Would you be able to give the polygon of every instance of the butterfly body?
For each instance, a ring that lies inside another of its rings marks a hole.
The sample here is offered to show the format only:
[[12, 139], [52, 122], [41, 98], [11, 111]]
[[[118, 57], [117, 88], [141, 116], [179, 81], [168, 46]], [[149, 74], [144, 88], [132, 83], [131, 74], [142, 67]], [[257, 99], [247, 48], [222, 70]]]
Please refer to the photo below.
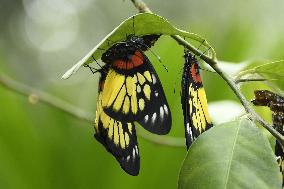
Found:
[[181, 102], [183, 111], [186, 141], [187, 148], [189, 148], [193, 141], [203, 132], [207, 130], [213, 126], [208, 112], [208, 108], [206, 96], [199, 71], [200, 69], [197, 59], [189, 52], [185, 52], [185, 63], [184, 65], [181, 86]]

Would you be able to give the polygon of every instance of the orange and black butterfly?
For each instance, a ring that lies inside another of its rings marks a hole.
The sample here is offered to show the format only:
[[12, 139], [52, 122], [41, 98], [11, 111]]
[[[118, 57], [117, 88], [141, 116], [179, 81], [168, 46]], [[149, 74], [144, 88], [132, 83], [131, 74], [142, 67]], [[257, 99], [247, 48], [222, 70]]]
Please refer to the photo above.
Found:
[[124, 41], [115, 44], [111, 47], [103, 54], [101, 60], [107, 64], [100, 70], [101, 74], [99, 85], [99, 95], [97, 105], [95, 128], [96, 129], [95, 138], [104, 145], [106, 149], [114, 155], [119, 162], [122, 168], [128, 173], [136, 176], [139, 172], [139, 164], [140, 160], [136, 134], [134, 124], [134, 122], [137, 122], [150, 132], [157, 134], [167, 134], [171, 128], [171, 113], [159, 78], [150, 61], [144, 53], [161, 35], [148, 35], [142, 37], [130, 36]]
[[[284, 135], [284, 97], [267, 90], [256, 90], [254, 91], [255, 97], [256, 98], [252, 100], [252, 103], [257, 106], [265, 106], [269, 107], [272, 112], [272, 116], [273, 126], [281, 135]], [[275, 154], [277, 158], [277, 161], [280, 167], [280, 171], [282, 172], [283, 177], [283, 181], [284, 181], [284, 151], [281, 144], [276, 140], [275, 147]], [[284, 186], [284, 182], [283, 182], [283, 186]]]
[[188, 51], [186, 51], [184, 56], [185, 58], [185, 63], [183, 68], [183, 72], [181, 84], [181, 103], [183, 111], [186, 142], [187, 150], [191, 146], [192, 142], [203, 132], [207, 130], [213, 126], [211, 119], [208, 112], [208, 106], [205, 91], [202, 82], [200, 74], [200, 69], [199, 64], [196, 58]]

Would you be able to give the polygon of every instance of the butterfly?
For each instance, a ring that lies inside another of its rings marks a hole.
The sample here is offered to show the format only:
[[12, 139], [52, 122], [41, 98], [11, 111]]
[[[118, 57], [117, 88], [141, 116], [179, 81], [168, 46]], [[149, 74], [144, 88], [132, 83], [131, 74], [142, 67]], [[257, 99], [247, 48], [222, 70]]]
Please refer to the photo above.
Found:
[[167, 134], [171, 128], [171, 113], [159, 78], [155, 70], [150, 61], [144, 53], [144, 51], [151, 47], [160, 35], [148, 35], [143, 37], [128, 36], [126, 40], [115, 44], [103, 53], [101, 60], [107, 64], [99, 71], [101, 75], [99, 83], [99, 92], [97, 106], [95, 125], [95, 138], [104, 145], [107, 150], [116, 158], [123, 170], [132, 175], [138, 175], [140, 166], [140, 158], [134, 122], [138, 122], [142, 127], [151, 132], [157, 134]]
[[147, 130], [156, 134], [166, 134], [170, 131], [171, 125], [171, 114], [159, 77], [147, 56], [143, 52], [148, 49], [159, 36], [160, 35], [147, 35], [142, 37], [133, 36], [129, 36], [126, 41], [123, 41], [115, 44], [106, 51], [102, 56], [101, 60], [110, 65], [105, 82], [105, 90], [102, 91], [102, 106], [105, 113], [116, 120], [130, 122], [136, 121]]
[[203, 132], [207, 130], [213, 126], [211, 119], [208, 112], [208, 106], [205, 91], [202, 82], [200, 74], [200, 69], [199, 64], [197, 60], [189, 51], [185, 51], [184, 58], [185, 56], [185, 63], [183, 68], [183, 72], [181, 84], [181, 103], [183, 111], [186, 142], [187, 150], [191, 146], [192, 142]]
[[[254, 105], [259, 106], [265, 106], [269, 107], [272, 112], [272, 116], [273, 126], [281, 135], [284, 135], [284, 107], [284, 97], [267, 90], [256, 90], [254, 91], [255, 97], [256, 98], [251, 101]], [[277, 161], [280, 167], [280, 171], [282, 172], [283, 180], [283, 188], [284, 186], [284, 149], [283, 149], [281, 144], [276, 140], [275, 147], [275, 156], [277, 157]]]

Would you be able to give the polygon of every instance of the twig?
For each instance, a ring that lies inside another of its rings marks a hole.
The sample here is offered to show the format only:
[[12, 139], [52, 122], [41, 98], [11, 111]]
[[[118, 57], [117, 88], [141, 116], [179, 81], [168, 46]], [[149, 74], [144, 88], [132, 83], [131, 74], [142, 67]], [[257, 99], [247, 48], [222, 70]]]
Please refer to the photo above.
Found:
[[[182, 45], [198, 56], [203, 60], [209, 64], [212, 65], [217, 63], [216, 60], [212, 60], [210, 57], [199, 51], [193, 46], [181, 37], [177, 35], [171, 35], [171, 37], [177, 41], [180, 45]], [[142, 13], [152, 13], [152, 12], [142, 0], [131, 0], [136, 8]]]
[[[237, 85], [230, 76], [229, 76], [220, 69], [217, 64], [217, 60], [211, 58], [203, 54], [186, 41], [181, 38], [180, 36], [174, 35], [175, 36], [170, 36], [174, 39], [180, 44], [192, 51], [195, 54], [199, 56], [203, 60], [211, 66], [228, 84], [239, 99], [242, 104], [244, 107], [246, 112], [250, 114], [252, 118], [258, 122], [272, 134], [284, 147], [284, 136], [283, 136], [267, 123], [253, 110], [249, 103], [242, 94], [240, 90]], [[142, 0], [131, 0], [132, 2], [135, 6], [141, 13], [145, 12], [152, 13], [152, 12]]]
[[[87, 112], [60, 99], [56, 97], [42, 91], [38, 90], [26, 85], [16, 81], [7, 76], [0, 74], [0, 86], [2, 86], [9, 90], [27, 97], [31, 100], [32, 103], [41, 102], [49, 106], [53, 107], [62, 111], [78, 119], [89, 123], [93, 123], [95, 115], [89, 112]], [[141, 129], [137, 128], [137, 134], [143, 138], [154, 143], [170, 146], [177, 147], [185, 147], [185, 142], [183, 138], [172, 137], [166, 136], [160, 136], [151, 134], [146, 132]]]
[[37, 101], [41, 102], [45, 104], [60, 110], [72, 116], [84, 121], [88, 122], [93, 123], [94, 119], [94, 115], [88, 112], [82, 110], [60, 99], [49, 94], [33, 88], [24, 84], [18, 82], [5, 75], [1, 74], [0, 75], [0, 85], [12, 91], [22, 95], [30, 98], [31, 97]]
[[216, 64], [212, 66], [211, 66], [227, 83], [231, 88], [236, 95], [237, 96], [244, 107], [247, 113], [251, 114], [251, 117], [258, 122], [272, 134], [282, 145], [283, 147], [284, 145], [284, 137], [271, 126], [262, 119], [253, 109], [250, 105], [249, 103], [243, 95], [238, 87], [238, 85], [234, 82], [232, 78], [225, 73], [219, 68], [217, 64]]
[[261, 78], [249, 78], [245, 79], [241, 79], [235, 80], [236, 85], [237, 84], [245, 82], [260, 81], [267, 81], [267, 79]]

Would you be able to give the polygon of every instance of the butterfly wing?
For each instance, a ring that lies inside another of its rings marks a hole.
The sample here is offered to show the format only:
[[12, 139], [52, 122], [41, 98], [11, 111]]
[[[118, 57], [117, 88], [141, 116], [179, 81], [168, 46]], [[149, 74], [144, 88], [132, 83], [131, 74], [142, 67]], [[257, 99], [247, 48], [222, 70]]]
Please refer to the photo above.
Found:
[[[102, 91], [99, 91], [99, 95], [97, 103], [97, 107], [95, 125], [95, 138], [116, 158], [123, 170], [125, 170], [128, 174], [133, 175], [138, 175], [140, 166], [140, 159], [138, 146], [136, 133], [135, 128], [133, 123], [123, 122], [114, 119], [110, 117], [103, 111], [102, 104]], [[101, 79], [99, 85], [102, 89], [104, 85], [104, 80]]]
[[111, 117], [117, 120], [129, 122], [138, 121], [143, 127], [151, 132], [158, 134], [164, 134], [168, 133], [171, 127], [171, 115], [169, 107], [160, 81], [157, 74], [149, 60], [141, 50], [137, 50], [132, 53], [128, 52], [129, 55], [127, 60], [118, 59], [112, 62], [110, 70], [106, 77], [105, 86], [106, 90], [102, 91], [102, 105], [105, 112]]
[[203, 132], [207, 130], [213, 126], [211, 119], [208, 112], [208, 107], [206, 95], [201, 79], [199, 72], [199, 66], [197, 61], [188, 51], [185, 55], [185, 63], [182, 80], [181, 87], [182, 88], [181, 95], [181, 102], [183, 111], [186, 141], [187, 149], [188, 149], [194, 140]]

